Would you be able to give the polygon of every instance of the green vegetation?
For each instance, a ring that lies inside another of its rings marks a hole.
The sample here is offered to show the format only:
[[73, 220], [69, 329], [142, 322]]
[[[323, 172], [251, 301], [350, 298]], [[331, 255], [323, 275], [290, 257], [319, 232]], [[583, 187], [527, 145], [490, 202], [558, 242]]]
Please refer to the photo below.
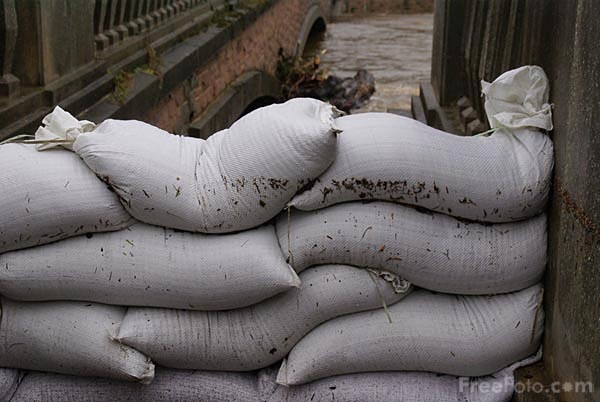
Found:
[[161, 62], [160, 57], [154, 48], [147, 44], [146, 48], [148, 56], [147, 57], [147, 63], [139, 66], [132, 70], [128, 70], [122, 69], [113, 74], [114, 76], [113, 81], [114, 87], [111, 95], [113, 99], [122, 105], [126, 100], [136, 75], [136, 74], [141, 73], [150, 75], [154, 75], [160, 78], [162, 74], [160, 70]]
[[134, 74], [132, 72], [128, 72], [124, 70], [121, 70], [114, 74], [113, 82], [114, 86], [111, 96], [116, 101], [120, 104], [124, 104], [131, 86]]
[[[224, 6], [213, 11], [211, 18], [200, 24], [195, 28], [189, 32], [187, 36], [193, 36], [207, 31], [210, 26], [215, 26], [221, 28], [227, 27], [249, 11], [263, 7], [270, 3], [270, 0], [241, 0], [235, 1], [229, 0]], [[147, 63], [132, 69], [123, 69], [113, 73], [113, 90], [111, 95], [114, 100], [120, 104], [124, 104], [134, 81], [136, 74], [143, 73], [150, 75], [154, 75], [160, 78], [162, 74], [160, 70], [161, 60], [155, 49], [149, 45], [147, 45], [148, 58]]]

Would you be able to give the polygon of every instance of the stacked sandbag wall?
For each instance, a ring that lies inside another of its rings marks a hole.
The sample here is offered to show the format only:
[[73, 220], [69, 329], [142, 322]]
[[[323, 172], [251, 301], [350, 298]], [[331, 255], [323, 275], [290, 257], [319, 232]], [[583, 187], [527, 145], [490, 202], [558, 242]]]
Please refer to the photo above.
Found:
[[[0, 144], [0, 153], [19, 162], [0, 179], [11, 213], [0, 220], [0, 261], [0, 368], [0, 400], [11, 401], [271, 401], [509, 401], [513, 393], [513, 370], [538, 359], [544, 320], [541, 280], [546, 262], [546, 205], [553, 162], [552, 143], [542, 130], [551, 128], [546, 76], [538, 67], [528, 66], [507, 72], [483, 88], [493, 133], [469, 138], [453, 136], [397, 115], [370, 113], [340, 117], [330, 105], [304, 98], [259, 109], [206, 140], [175, 136], [142, 122], [109, 120], [98, 125], [78, 120], [59, 108], [46, 117], [36, 136], [39, 152], [30, 144]], [[16, 171], [33, 166], [24, 176]]]

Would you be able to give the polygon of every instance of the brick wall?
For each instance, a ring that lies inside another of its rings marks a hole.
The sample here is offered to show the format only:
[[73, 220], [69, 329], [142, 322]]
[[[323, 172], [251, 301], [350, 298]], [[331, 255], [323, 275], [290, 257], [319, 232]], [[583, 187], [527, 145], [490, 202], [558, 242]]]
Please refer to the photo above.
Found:
[[[212, 61], [200, 68], [147, 113], [144, 120], [171, 132], [178, 133], [186, 131], [190, 122], [196, 118], [238, 77], [245, 72], [257, 69], [274, 75], [275, 71], [279, 47], [290, 54], [294, 52], [298, 34], [307, 11], [313, 2], [305, 0], [279, 0], [267, 10], [249, 27], [219, 50]], [[326, 11], [327, 0], [319, 0]]]
[[337, 0], [342, 3], [340, 11], [345, 14], [358, 14], [381, 13], [429, 13], [433, 11], [434, 0]]

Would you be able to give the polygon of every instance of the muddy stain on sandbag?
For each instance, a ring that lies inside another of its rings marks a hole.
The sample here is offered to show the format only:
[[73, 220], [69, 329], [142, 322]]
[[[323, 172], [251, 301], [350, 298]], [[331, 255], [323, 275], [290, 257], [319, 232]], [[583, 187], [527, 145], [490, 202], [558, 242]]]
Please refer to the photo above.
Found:
[[[442, 193], [450, 195], [451, 191], [447, 186], [443, 186], [443, 191], [438, 183], [433, 181], [432, 185], [428, 185], [426, 181], [419, 181], [411, 185], [409, 185], [407, 180], [378, 180], [376, 181], [365, 178], [350, 177], [342, 180], [331, 179], [330, 185], [319, 189], [322, 195], [321, 204], [327, 204], [329, 196], [334, 196], [339, 192], [350, 191], [358, 196], [358, 200], [387, 200], [395, 202], [403, 202], [409, 199], [417, 205], [423, 200], [429, 200], [433, 196], [438, 198], [442, 203], [448, 199]], [[481, 208], [481, 218], [493, 217], [502, 218], [499, 208], [495, 208], [491, 211]], [[477, 207], [479, 205], [473, 199], [467, 196], [460, 196], [456, 198], [461, 205]], [[428, 208], [432, 210], [452, 214], [452, 208], [446, 207], [441, 206], [429, 206]], [[531, 203], [525, 202], [521, 210], [525, 211], [531, 207]], [[525, 187], [522, 191], [523, 194], [533, 192], [531, 188]], [[502, 191], [498, 189], [496, 193], [496, 199], [500, 198]]]

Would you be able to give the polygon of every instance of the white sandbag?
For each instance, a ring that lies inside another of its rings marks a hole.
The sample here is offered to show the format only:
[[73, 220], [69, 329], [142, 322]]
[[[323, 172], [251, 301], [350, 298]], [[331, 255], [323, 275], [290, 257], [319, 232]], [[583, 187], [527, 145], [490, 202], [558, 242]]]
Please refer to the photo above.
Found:
[[13, 398], [10, 402], [259, 402], [255, 374], [174, 370], [169, 369], [157, 368], [155, 378], [151, 384], [146, 385], [127, 382], [103, 379], [34, 372], [28, 373]]
[[299, 285], [299, 278], [286, 262], [280, 249], [272, 224], [239, 233], [223, 235], [209, 235], [175, 231], [139, 223], [125, 230], [91, 236], [81, 236], [39, 247], [7, 253], [0, 256], [0, 293], [16, 300], [38, 301], [47, 300], [82, 300], [121, 305], [153, 306], [188, 309], [217, 310], [247, 306]]
[[2, 211], [0, 217], [0, 253], [47, 243], [73, 236], [94, 232], [117, 230], [131, 224], [131, 218], [121, 205], [117, 196], [88, 169], [76, 155], [64, 150], [54, 150], [43, 153], [37, 152], [33, 145], [17, 144], [5, 144], [0, 146], [0, 194], [2, 194]]
[[275, 381], [277, 370], [270, 367], [257, 373], [245, 373], [192, 371], [157, 368], [154, 381], [147, 385], [101, 379], [32, 372], [26, 375], [11, 402], [132, 402], [187, 402], [194, 401], [227, 402], [302, 402], [306, 401], [317, 402], [477, 402], [507, 402], [511, 400], [514, 388], [514, 369], [529, 364], [541, 358], [539, 354], [488, 377], [471, 378], [416, 372], [390, 372], [351, 374], [327, 378], [303, 385], [287, 387], [279, 386]]
[[491, 83], [481, 81], [482, 87], [482, 92], [485, 97], [485, 108], [491, 127], [495, 128], [500, 127], [516, 128], [523, 127], [535, 127], [546, 130], [553, 130], [551, 106], [548, 102], [549, 96], [548, 78], [542, 68], [538, 66], [524, 66], [504, 73]]
[[23, 374], [19, 370], [13, 369], [4, 368], [0, 368], [0, 402], [11, 402], [12, 398], [16, 391], [18, 387], [21, 380]]
[[326, 322], [313, 330], [298, 342], [282, 365], [276, 381], [284, 385], [301, 384], [325, 377], [342, 374], [382, 371], [426, 371], [459, 376], [480, 376], [489, 375], [534, 353], [539, 347], [543, 330], [543, 313], [541, 305], [542, 287], [537, 285], [518, 292], [494, 296], [460, 296], [431, 293], [425, 290], [414, 291], [403, 300], [389, 308], [390, 322], [382, 309], [339, 317]]
[[547, 245], [546, 216], [541, 215], [526, 221], [511, 223], [486, 225], [461, 221], [443, 214], [421, 212], [411, 207], [385, 202], [360, 203], [354, 201], [311, 212], [293, 210], [290, 217], [284, 212], [277, 220], [277, 232], [281, 247], [298, 273], [310, 265], [329, 264], [347, 264], [390, 271], [418, 286], [441, 292], [464, 294], [493, 294], [519, 290], [539, 282], [545, 269]]
[[514, 372], [517, 368], [534, 363], [541, 358], [541, 352], [489, 376], [476, 378], [460, 377], [423, 372], [386, 372], [349, 374], [326, 378], [302, 385], [286, 387], [275, 385], [276, 371], [269, 368], [259, 372], [259, 385], [261, 401], [277, 402], [281, 401], [346, 402], [503, 402], [510, 402], [514, 392]]
[[454, 376], [442, 375], [431, 373], [410, 371], [403, 372], [362, 373], [330, 377], [306, 384], [288, 387], [280, 386], [276, 387], [270, 399], [262, 398], [268, 402], [285, 401], [292, 401], [331, 402], [341, 401], [346, 402], [496, 402], [510, 402], [514, 388], [504, 382], [509, 381], [506, 376], [497, 377], [497, 375], [481, 378], [481, 382], [491, 387], [489, 392], [479, 392], [474, 395], [465, 395], [460, 392], [460, 379]]
[[274, 363], [283, 358], [300, 338], [321, 323], [339, 315], [381, 307], [384, 299], [387, 304], [393, 304], [402, 298], [410, 287], [407, 283], [387, 274], [382, 278], [368, 271], [346, 266], [322, 266], [304, 272], [301, 276], [302, 284], [300, 289], [294, 289], [258, 304], [242, 309], [219, 312], [201, 312], [146, 308], [129, 308], [118, 335], [118, 340], [147, 354], [158, 364], [168, 367], [192, 369], [240, 371], [262, 368]]
[[478, 221], [505, 222], [527, 219], [543, 211], [549, 192], [553, 162], [553, 147], [551, 139], [536, 127], [552, 128], [550, 108], [548, 104], [548, 80], [538, 67], [530, 72], [505, 74], [483, 88], [489, 96], [486, 108], [497, 130], [490, 136], [462, 137], [440, 131], [409, 118], [383, 113], [367, 113], [347, 116], [336, 119], [336, 125], [344, 132], [338, 136], [337, 152], [334, 163], [309, 190], [296, 196], [290, 204], [302, 210], [312, 210], [347, 201], [375, 199], [417, 205], [431, 210]]
[[45, 118], [46, 127], [40, 127], [37, 138], [67, 137], [76, 138], [72, 147], [93, 171], [109, 183], [119, 195], [128, 211], [138, 220], [156, 225], [198, 232], [219, 233], [243, 230], [260, 225], [278, 214], [297, 191], [319, 176], [333, 161], [336, 143], [336, 130], [333, 123], [334, 109], [331, 105], [312, 99], [294, 99], [285, 103], [268, 106], [257, 110], [243, 117], [229, 128], [216, 133], [207, 140], [172, 135], [158, 128], [139, 121], [107, 120], [88, 133], [87, 126], [68, 128], [80, 124], [72, 116], [58, 108]]
[[120, 344], [113, 339], [125, 314], [126, 308], [89, 303], [68, 302], [20, 303], [2, 297], [1, 304], [2, 314], [0, 324], [0, 367], [6, 367], [45, 371], [76, 375], [104, 377], [131, 381], [150, 382], [154, 375], [154, 366], [148, 358], [132, 348]]

